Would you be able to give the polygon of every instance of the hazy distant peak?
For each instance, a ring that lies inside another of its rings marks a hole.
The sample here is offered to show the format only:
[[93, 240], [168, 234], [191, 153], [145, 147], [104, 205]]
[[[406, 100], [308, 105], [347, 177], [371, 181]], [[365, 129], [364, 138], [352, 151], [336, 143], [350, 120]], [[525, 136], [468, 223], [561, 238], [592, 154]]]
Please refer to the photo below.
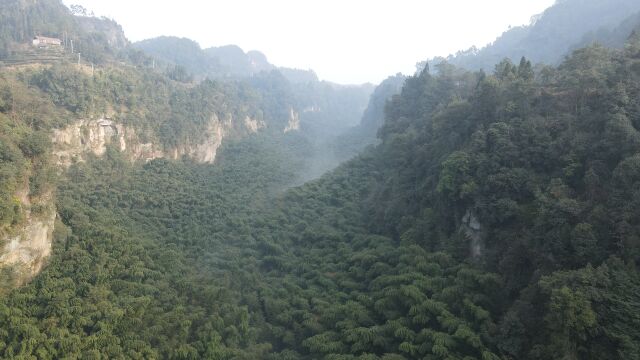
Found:
[[217, 47], [212, 47], [204, 49], [205, 52], [212, 53], [217, 53], [215, 54], [221, 53], [228, 54], [226, 55], [242, 56], [246, 55], [242, 48], [236, 45], [230, 44], [229, 45], [225, 45]]
[[[555, 64], [562, 60], [567, 53], [578, 45], [582, 44], [581, 40], [591, 33], [613, 32], [626, 18], [640, 10], [640, 1], [636, 0], [557, 0], [554, 5], [550, 7], [540, 14], [533, 17], [529, 25], [512, 27], [507, 30], [493, 42], [480, 49], [472, 48], [468, 50], [461, 51], [446, 57], [446, 61], [454, 65], [472, 70], [492, 70], [494, 66], [504, 58], [518, 59], [523, 56], [535, 63]], [[608, 46], [619, 46], [623, 41], [618, 40], [609, 42], [607, 38], [602, 37], [597, 40], [604, 40]], [[437, 56], [429, 62], [437, 62], [445, 59]]]
[[266, 55], [263, 53], [259, 51], [255, 50], [251, 50], [246, 53], [247, 57], [256, 63], [269, 64], [269, 62]]
[[182, 37], [170, 36], [161, 36], [153, 38], [143, 40], [134, 44], [140, 47], [152, 45], [155, 46], [166, 46], [164, 47], [173, 46], [187, 46], [195, 48], [201, 50], [200, 45], [196, 41], [186, 38]]

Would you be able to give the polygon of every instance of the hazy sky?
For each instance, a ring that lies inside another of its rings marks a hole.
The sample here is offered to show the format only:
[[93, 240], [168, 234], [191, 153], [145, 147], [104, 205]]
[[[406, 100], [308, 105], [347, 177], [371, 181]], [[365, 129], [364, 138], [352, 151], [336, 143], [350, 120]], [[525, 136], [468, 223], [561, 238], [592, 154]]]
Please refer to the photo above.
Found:
[[276, 65], [315, 70], [321, 79], [342, 83], [378, 82], [397, 72], [413, 73], [417, 62], [437, 55], [444, 56], [474, 45], [482, 46], [492, 41], [510, 26], [515, 26], [529, 23], [530, 18], [553, 4], [555, 0], [212, 0], [208, 1], [196, 0], [165, 1], [152, 0], [63, 0], [67, 4], [81, 4], [98, 15], [112, 18], [122, 25], [131, 42], [163, 35], [187, 37], [196, 41], [204, 48], [235, 43], [245, 50], [259, 50], [266, 54], [270, 62]]

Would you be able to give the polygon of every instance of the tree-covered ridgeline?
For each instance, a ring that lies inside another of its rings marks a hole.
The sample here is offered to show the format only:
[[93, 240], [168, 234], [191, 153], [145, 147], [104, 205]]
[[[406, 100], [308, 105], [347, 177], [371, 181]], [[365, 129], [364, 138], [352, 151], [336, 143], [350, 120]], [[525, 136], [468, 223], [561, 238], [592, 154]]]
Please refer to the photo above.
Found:
[[[584, 47], [596, 42], [608, 47], [622, 48], [631, 32], [640, 25], [640, 4], [634, 0], [557, 0], [541, 13], [531, 17], [529, 24], [511, 27], [490, 43], [481, 47], [472, 46], [471, 48], [447, 56], [446, 61], [453, 65], [474, 71], [491, 69], [504, 58], [518, 59], [523, 55], [534, 64], [545, 64], [558, 65], [574, 50]], [[437, 56], [431, 62], [440, 62], [446, 59]]]
[[[493, 75], [465, 73], [445, 65], [438, 69], [439, 77], [430, 76], [427, 72], [407, 81], [403, 93], [388, 106], [386, 123], [381, 131], [381, 184], [369, 202], [369, 220], [373, 229], [402, 241], [415, 242], [432, 251], [445, 251], [461, 259], [471, 259], [484, 269], [501, 275], [508, 301], [498, 325], [497, 347], [505, 358], [634, 358], [638, 356], [638, 333], [626, 330], [638, 325], [637, 309], [638, 219], [635, 209], [638, 196], [635, 169], [640, 143], [638, 103], [640, 66], [640, 39], [634, 34], [622, 52], [594, 46], [576, 51], [557, 68], [546, 67], [535, 73], [526, 58], [517, 65], [504, 61], [497, 65]], [[614, 312], [625, 313], [625, 319], [611, 320]], [[476, 218], [477, 226], [471, 224], [470, 218]]]
[[215, 167], [159, 160], [140, 166], [126, 162], [111, 148], [104, 159], [73, 166], [59, 185], [57, 206], [63, 226], [56, 228], [55, 253], [40, 277], [0, 299], [0, 354], [6, 358], [27, 358], [310, 359], [634, 359], [640, 355], [638, 250], [640, 185], [640, 39], [632, 36], [624, 50], [616, 51], [596, 46], [578, 50], [561, 65], [535, 71], [525, 58], [517, 64], [503, 60], [492, 73], [470, 73], [442, 63], [435, 76], [426, 71], [408, 79], [400, 95], [387, 104], [385, 124], [379, 133], [382, 143], [316, 181], [281, 192], [301, 163], [295, 147], [280, 142], [297, 140], [264, 133], [225, 146]]

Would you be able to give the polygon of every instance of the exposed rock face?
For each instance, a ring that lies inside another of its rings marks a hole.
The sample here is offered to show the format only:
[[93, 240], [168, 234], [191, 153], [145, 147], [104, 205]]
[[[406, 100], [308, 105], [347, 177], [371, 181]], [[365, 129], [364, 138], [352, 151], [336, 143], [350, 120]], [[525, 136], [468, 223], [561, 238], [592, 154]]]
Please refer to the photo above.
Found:
[[29, 278], [35, 276], [41, 269], [46, 259], [51, 254], [52, 240], [56, 213], [51, 210], [51, 214], [42, 219], [28, 219], [25, 227], [21, 230], [19, 235], [8, 239], [0, 257], [0, 267], [16, 265], [25, 272], [22, 276]]
[[102, 156], [106, 151], [106, 146], [114, 141], [117, 136], [117, 143], [121, 151], [126, 150], [128, 140], [136, 138], [134, 131], [109, 120], [102, 119], [97, 121], [89, 120], [81, 120], [72, 125], [60, 130], [56, 129], [53, 134], [52, 141], [56, 145], [54, 154], [57, 159], [57, 163], [65, 167], [70, 166], [73, 162], [84, 161], [84, 156], [90, 152], [97, 156]]
[[[54, 130], [52, 140], [55, 145], [54, 153], [58, 164], [64, 167], [68, 167], [75, 162], [81, 162], [85, 160], [86, 155], [91, 153], [97, 156], [105, 155], [107, 145], [113, 144], [132, 161], [143, 161], [147, 162], [159, 158], [166, 158], [177, 159], [186, 156], [200, 163], [213, 163], [224, 138], [228, 136], [234, 127], [231, 119], [221, 121], [214, 114], [209, 123], [203, 141], [196, 143], [187, 142], [172, 148], [167, 149], [157, 143], [141, 141], [134, 128], [120, 124], [108, 119], [92, 120], [81, 120], [63, 129]], [[247, 131], [256, 132], [265, 126], [263, 121], [251, 120], [248, 116], [243, 123]]]
[[300, 117], [298, 112], [297, 112], [292, 108], [290, 108], [290, 114], [288, 123], [285, 129], [284, 128], [284, 133], [287, 133], [291, 131], [296, 131], [300, 129]]
[[264, 122], [265, 121], [261, 121], [253, 119], [251, 119], [248, 115], [245, 119], [244, 123], [247, 130], [253, 133], [257, 133], [258, 131], [266, 126]]
[[[222, 144], [223, 139], [228, 136], [232, 126], [231, 120], [220, 122], [217, 117], [212, 119], [209, 124], [206, 133], [205, 139], [203, 142], [196, 144], [188, 144], [171, 149], [169, 153], [171, 156], [165, 156], [176, 160], [184, 156], [190, 158], [199, 163], [213, 163], [216, 158], [218, 150]], [[158, 154], [158, 157], [165, 157], [164, 154]]]
[[481, 234], [482, 227], [476, 215], [470, 210], [468, 210], [462, 219], [462, 225], [461, 230], [466, 236], [469, 240], [470, 244], [470, 253], [473, 258], [477, 258], [481, 256], [483, 251], [484, 243], [483, 245], [482, 232]]
[[37, 200], [38, 205], [46, 210], [36, 216], [31, 213], [31, 204], [32, 200], [28, 197], [28, 182], [25, 188], [18, 191], [16, 195], [21, 202], [24, 209], [25, 219], [24, 223], [9, 236], [2, 241], [2, 248], [0, 248], [0, 268], [9, 266], [17, 268], [20, 272], [16, 274], [20, 282], [24, 282], [36, 275], [40, 271], [51, 252], [54, 225], [56, 217], [56, 213], [53, 209], [53, 198], [51, 193], [47, 193]]

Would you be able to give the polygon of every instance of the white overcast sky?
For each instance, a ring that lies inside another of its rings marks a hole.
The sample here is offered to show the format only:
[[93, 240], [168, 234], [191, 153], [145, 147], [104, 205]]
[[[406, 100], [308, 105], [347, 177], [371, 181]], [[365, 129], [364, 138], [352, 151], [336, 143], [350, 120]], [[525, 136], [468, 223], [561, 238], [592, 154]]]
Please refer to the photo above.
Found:
[[101, 16], [112, 18], [122, 25], [127, 36], [132, 42], [163, 35], [186, 37], [197, 41], [203, 48], [236, 43], [245, 50], [260, 50], [274, 65], [315, 70], [321, 79], [342, 83], [378, 82], [398, 72], [412, 74], [416, 63], [434, 56], [444, 56], [475, 45], [479, 47], [491, 42], [510, 26], [528, 24], [531, 17], [552, 5], [555, 0], [209, 0], [64, 0], [64, 4], [79, 4]]

